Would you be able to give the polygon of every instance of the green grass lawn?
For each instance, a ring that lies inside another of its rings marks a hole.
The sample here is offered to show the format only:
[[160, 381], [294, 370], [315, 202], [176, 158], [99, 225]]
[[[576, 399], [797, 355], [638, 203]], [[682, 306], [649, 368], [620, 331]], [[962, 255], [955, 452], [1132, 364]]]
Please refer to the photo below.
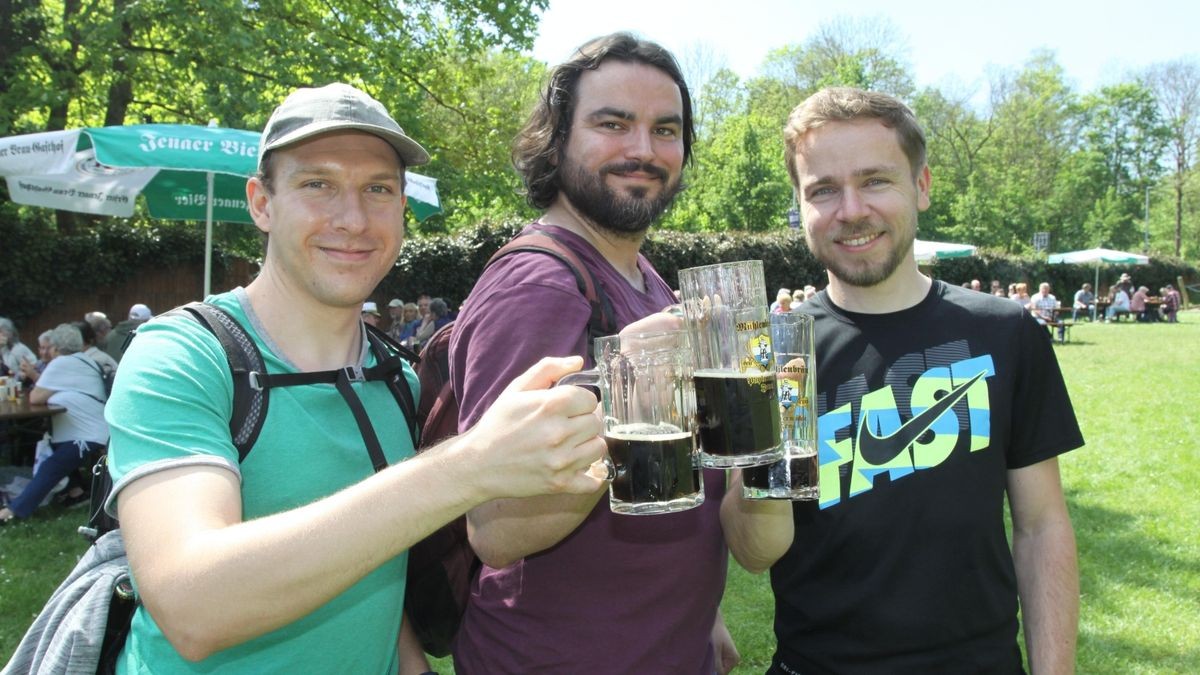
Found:
[[[1181, 325], [1077, 324], [1069, 344], [1055, 346], [1088, 445], [1062, 457], [1062, 475], [1079, 547], [1082, 599], [1077, 672], [1085, 674], [1200, 673], [1200, 450], [1195, 439], [1200, 435], [1200, 312], [1183, 312]], [[6, 662], [29, 622], [86, 546], [73, 530], [86, 514], [47, 508], [30, 521], [0, 529], [0, 662]], [[772, 629], [773, 605], [767, 575], [750, 576], [732, 564], [723, 611], [743, 658], [737, 673], [763, 673], [774, 647]], [[435, 665], [445, 674], [453, 671], [444, 659]]]

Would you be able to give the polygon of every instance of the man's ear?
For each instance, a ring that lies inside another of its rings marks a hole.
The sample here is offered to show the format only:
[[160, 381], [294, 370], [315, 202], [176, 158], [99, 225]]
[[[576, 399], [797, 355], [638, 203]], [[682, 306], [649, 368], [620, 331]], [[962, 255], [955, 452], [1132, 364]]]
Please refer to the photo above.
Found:
[[925, 211], [930, 205], [930, 190], [932, 178], [928, 165], [925, 165], [922, 169], [917, 178], [918, 206], [918, 211]]
[[246, 190], [248, 209], [256, 227], [264, 233], [270, 233], [271, 207], [271, 195], [259, 177], [251, 177], [246, 183]]

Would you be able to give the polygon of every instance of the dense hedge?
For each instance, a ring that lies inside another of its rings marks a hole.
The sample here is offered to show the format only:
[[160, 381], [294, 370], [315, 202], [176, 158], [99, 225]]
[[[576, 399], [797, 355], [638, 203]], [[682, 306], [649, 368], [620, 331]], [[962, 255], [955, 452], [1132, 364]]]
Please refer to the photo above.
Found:
[[[59, 230], [53, 211], [31, 210], [20, 214], [11, 204], [3, 204], [0, 211], [0, 314], [19, 321], [35, 316], [48, 307], [61, 303], [77, 289], [93, 291], [97, 288], [117, 284], [134, 276], [140, 269], [158, 269], [202, 261], [204, 256], [204, 229], [202, 225], [166, 221], [76, 216], [76, 226], [71, 233]], [[226, 268], [226, 258], [218, 251], [214, 251], [213, 272]]]
[[[19, 218], [10, 205], [0, 206], [0, 313], [19, 320], [29, 317], [70, 295], [75, 288], [93, 288], [129, 279], [138, 269], [161, 268], [203, 259], [203, 229], [195, 224], [148, 220], [139, 222], [108, 218], [89, 219], [72, 234], [60, 233], [50, 212], [22, 213]], [[670, 285], [677, 285], [679, 269], [722, 261], [763, 259], [769, 295], [778, 288], [825, 284], [824, 270], [810, 254], [800, 233], [787, 229], [764, 234], [722, 233], [695, 234], [663, 231], [653, 233], [642, 249]], [[395, 267], [372, 296], [378, 299], [397, 297], [413, 300], [422, 292], [447, 298], [453, 308], [467, 296], [487, 259], [524, 225], [518, 222], [484, 223], [473, 230], [452, 235], [409, 238]], [[1043, 257], [1001, 255], [985, 251], [974, 257], [942, 261], [930, 268], [932, 275], [957, 284], [977, 277], [986, 286], [991, 279], [1028, 282], [1033, 293], [1040, 281], [1050, 281], [1059, 299], [1066, 299], [1085, 281], [1093, 281], [1093, 266], [1049, 265]], [[1194, 284], [1199, 277], [1196, 268], [1181, 260], [1155, 257], [1149, 265], [1130, 268], [1107, 266], [1101, 269], [1101, 287], [1106, 287], [1123, 271], [1130, 271], [1137, 285], [1147, 285], [1153, 292], [1182, 276]], [[219, 248], [214, 253], [214, 273], [225, 268], [228, 255]]]
[[[801, 237], [791, 231], [767, 234], [716, 233], [696, 234], [662, 231], [654, 233], [643, 246], [643, 251], [668, 283], [676, 287], [679, 269], [718, 262], [746, 259], [763, 259], [768, 284], [788, 285], [823, 284], [823, 270], [809, 253]], [[410, 300], [423, 292], [446, 298], [454, 306], [467, 296], [488, 258], [522, 227], [522, 223], [483, 224], [473, 231], [457, 235], [411, 239], [406, 242], [395, 269], [381, 284], [375, 297], [398, 297]]]
[[[642, 249], [668, 283], [677, 287], [679, 269], [718, 262], [748, 259], [763, 259], [769, 295], [782, 286], [793, 289], [810, 283], [822, 289], [826, 283], [825, 269], [812, 257], [799, 231], [783, 230], [762, 234], [730, 233], [697, 234], [662, 231], [652, 234]], [[394, 271], [382, 283], [375, 297], [413, 299], [423, 292], [446, 298], [454, 307], [466, 297], [488, 257], [520, 229], [521, 223], [484, 224], [475, 230], [457, 235], [419, 238], [407, 241]], [[984, 251], [975, 257], [939, 261], [926, 269], [934, 276], [956, 284], [979, 278], [986, 289], [991, 279], [998, 279], [1007, 287], [1008, 283], [1025, 281], [1035, 293], [1039, 282], [1049, 281], [1059, 299], [1069, 299], [1084, 281], [1093, 282], [1094, 266], [1049, 265], [1044, 256], [1015, 256]], [[1177, 259], [1153, 258], [1149, 265], [1130, 268], [1111, 266], [1101, 267], [1101, 287], [1106, 287], [1124, 271], [1129, 271], [1138, 285], [1147, 285], [1154, 294], [1167, 283], [1175, 284], [1179, 275], [1194, 283], [1198, 276], [1195, 267]]]

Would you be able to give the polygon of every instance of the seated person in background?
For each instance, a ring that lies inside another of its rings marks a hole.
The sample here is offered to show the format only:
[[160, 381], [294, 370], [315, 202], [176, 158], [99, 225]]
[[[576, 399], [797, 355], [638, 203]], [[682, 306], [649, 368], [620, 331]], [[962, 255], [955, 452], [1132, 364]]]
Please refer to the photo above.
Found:
[[1122, 273], [1117, 284], [1125, 292], [1127, 296], [1132, 297], [1135, 290], [1131, 276], [1127, 273]]
[[1051, 285], [1047, 282], [1042, 282], [1039, 286], [1039, 292], [1032, 297], [1028, 306], [1034, 317], [1040, 325], [1047, 326], [1048, 331], [1050, 326], [1056, 326], [1059, 340], [1065, 342], [1065, 335], [1066, 327], [1060, 322], [1056, 321], [1056, 312], [1059, 306], [1058, 300], [1051, 292]]
[[118, 363], [97, 345], [97, 336], [92, 326], [86, 321], [75, 321], [70, 323], [80, 331], [84, 346], [83, 353], [99, 365], [105, 373], [111, 373], [117, 369]]
[[368, 301], [363, 303], [361, 313], [361, 317], [364, 323], [378, 328], [381, 317], [377, 304], [373, 301]]
[[429, 305], [429, 312], [426, 318], [420, 325], [416, 332], [415, 339], [418, 346], [424, 345], [427, 340], [440, 328], [454, 319], [450, 313], [448, 305], [442, 297], [432, 299]]
[[781, 289], [778, 294], [775, 302], [773, 305], [772, 313], [777, 314], [784, 314], [792, 312], [793, 295], [785, 289]]
[[66, 411], [51, 418], [51, 456], [44, 460], [25, 489], [5, 507], [0, 509], [0, 524], [6, 524], [15, 518], [28, 518], [61, 479], [70, 475], [90, 456], [100, 451], [108, 442], [108, 428], [104, 418], [105, 394], [103, 382], [94, 363], [81, 353], [84, 346], [80, 331], [72, 324], [61, 324], [49, 332], [50, 351], [48, 364], [29, 396], [30, 403], [63, 406]]
[[137, 328], [154, 316], [148, 305], [137, 303], [131, 306], [126, 320], [119, 322], [112, 330], [106, 340], [105, 351], [119, 363], [130, 339], [130, 335], [136, 332]]
[[404, 328], [403, 315], [404, 301], [398, 298], [394, 298], [388, 302], [387, 310], [389, 323], [386, 333], [395, 341], [400, 342], [401, 340], [400, 335]]
[[792, 294], [790, 289], [784, 288], [781, 287], [777, 292], [776, 300], [770, 305], [770, 313], [776, 313], [779, 306], [779, 299], [782, 295], [786, 293], [790, 297]]
[[1009, 298], [1027, 309], [1031, 298], [1028, 293], [1028, 288], [1027, 284], [1023, 282], [1015, 283], [1013, 290], [1009, 295]]
[[1047, 282], [1041, 282], [1038, 293], [1031, 297], [1027, 306], [1039, 324], [1045, 325], [1054, 323], [1055, 319], [1055, 313], [1059, 304], [1057, 299], [1051, 292], [1051, 285]]
[[792, 298], [792, 304], [793, 308], [796, 308], [805, 301], [805, 292], [803, 288], [798, 288], [793, 291]]
[[84, 320], [90, 325], [93, 330], [95, 335], [95, 339], [94, 343], [96, 347], [103, 350], [107, 345], [107, 339], [112, 329], [112, 323], [104, 313], [99, 311], [91, 311], [84, 314]]
[[33, 363], [37, 361], [37, 355], [28, 347], [20, 341], [19, 333], [14, 323], [6, 317], [0, 317], [0, 374], [21, 377], [21, 364], [26, 361]]
[[804, 290], [804, 300], [807, 301], [814, 297], [817, 293], [817, 289], [812, 285], [806, 285], [803, 290]]
[[1080, 289], [1075, 294], [1073, 300], [1073, 306], [1072, 319], [1076, 320], [1081, 312], [1086, 313], [1090, 320], [1095, 320], [1095, 295], [1092, 289], [1092, 285], [1085, 282]]
[[1130, 314], [1130, 297], [1121, 286], [1113, 286], [1111, 302], [1106, 311], [1105, 321], [1113, 321], [1117, 316]]
[[1130, 300], [1129, 307], [1130, 313], [1136, 315], [1137, 322], [1151, 322], [1156, 319], [1152, 316], [1153, 308], [1149, 307], [1147, 303], [1149, 289], [1145, 286], [1140, 286], [1133, 294]]
[[20, 365], [20, 377], [23, 381], [26, 389], [35, 385], [52, 358], [50, 338], [51, 331], [44, 331], [38, 338], [38, 359], [34, 361], [23, 360]]
[[402, 327], [400, 331], [398, 340], [403, 344], [407, 346], [415, 346], [415, 335], [422, 322], [419, 307], [415, 302], [407, 302], [403, 307], [402, 320], [401, 318]]
[[418, 305], [419, 319], [410, 341], [410, 346], [414, 349], [419, 349], [424, 343], [433, 333], [437, 329], [434, 325], [436, 318], [431, 310], [432, 297], [423, 306], [419, 300]]

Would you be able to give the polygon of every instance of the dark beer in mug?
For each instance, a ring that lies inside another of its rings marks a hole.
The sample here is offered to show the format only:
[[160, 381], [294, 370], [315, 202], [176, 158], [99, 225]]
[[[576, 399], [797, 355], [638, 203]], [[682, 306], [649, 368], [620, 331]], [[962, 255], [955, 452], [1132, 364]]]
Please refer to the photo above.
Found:
[[627, 424], [606, 431], [605, 436], [609, 456], [615, 468], [615, 475], [610, 485], [610, 507], [614, 513], [637, 514], [665, 513], [690, 509], [704, 502], [701, 473], [696, 460], [696, 438], [694, 434], [669, 425]]
[[794, 454], [790, 452], [782, 459], [771, 464], [745, 468], [743, 472], [743, 493], [746, 498], [802, 500], [819, 498], [818, 463], [818, 456], [815, 449], [805, 454]]
[[751, 466], [778, 460], [781, 455], [781, 430], [774, 372], [742, 372], [719, 370], [695, 370], [694, 375], [699, 435], [704, 466], [717, 467]]

